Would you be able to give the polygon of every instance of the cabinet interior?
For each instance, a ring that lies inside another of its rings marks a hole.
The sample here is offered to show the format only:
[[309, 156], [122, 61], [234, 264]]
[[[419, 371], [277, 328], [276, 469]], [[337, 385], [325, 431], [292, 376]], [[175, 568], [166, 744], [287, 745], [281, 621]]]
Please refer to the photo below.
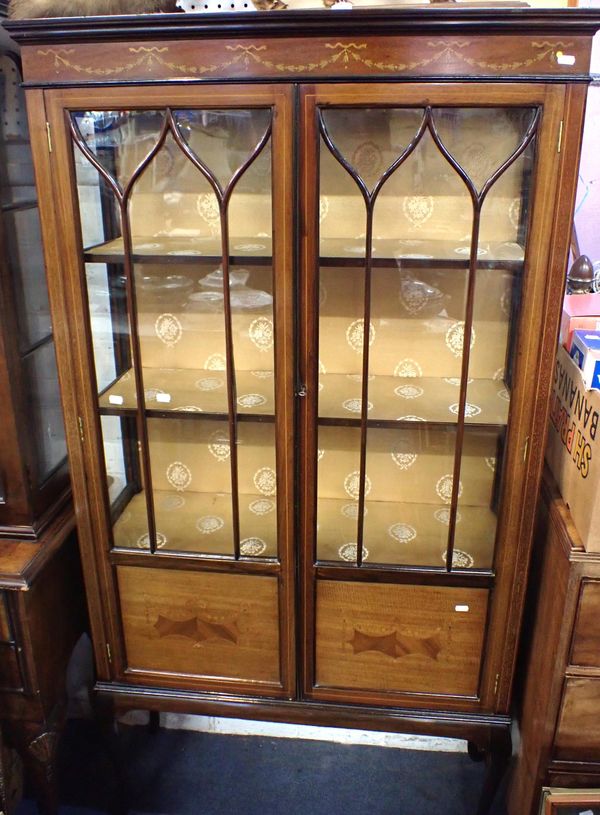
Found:
[[[523, 281], [530, 184], [535, 148], [531, 133], [535, 108], [327, 107], [318, 113], [318, 247], [314, 280], [318, 368], [306, 387], [317, 404], [315, 467], [317, 494], [314, 522], [317, 561], [350, 563], [361, 562], [396, 567], [492, 570], [520, 293]], [[150, 549], [154, 533], [156, 550], [233, 557], [232, 534], [237, 523], [241, 557], [277, 559], [277, 471], [276, 416], [279, 270], [273, 265], [273, 149], [271, 109], [252, 108], [231, 110], [77, 111], [72, 116], [85, 275], [115, 547]], [[150, 461], [145, 469], [140, 459], [142, 414]], [[453, 564], [447, 564], [449, 526], [452, 530]], [[464, 340], [466, 322], [471, 328], [466, 367]], [[367, 297], [369, 317], [368, 343], [364, 331]], [[129, 200], [120, 211], [117, 190]], [[136, 344], [142, 370], [135, 376]], [[148, 497], [156, 528], [149, 528]], [[143, 415], [137, 401], [143, 385]], [[473, 200], [488, 185], [484, 200]]]

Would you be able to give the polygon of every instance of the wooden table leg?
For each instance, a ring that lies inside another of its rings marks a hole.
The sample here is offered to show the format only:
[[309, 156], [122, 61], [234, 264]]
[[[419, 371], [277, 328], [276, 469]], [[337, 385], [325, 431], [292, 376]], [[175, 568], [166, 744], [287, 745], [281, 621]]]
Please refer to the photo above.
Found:
[[19, 721], [14, 721], [9, 724], [10, 739], [17, 750], [23, 762], [26, 775], [31, 781], [40, 811], [44, 815], [57, 815], [59, 806], [58, 783], [56, 768], [57, 749], [60, 736], [60, 727], [46, 723]]

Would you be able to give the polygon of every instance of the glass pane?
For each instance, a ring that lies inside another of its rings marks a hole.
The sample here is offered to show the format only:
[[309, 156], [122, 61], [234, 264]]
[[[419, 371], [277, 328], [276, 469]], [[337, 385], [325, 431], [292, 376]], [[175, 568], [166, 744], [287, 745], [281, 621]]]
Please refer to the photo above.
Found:
[[23, 361], [27, 404], [27, 413], [30, 418], [29, 431], [32, 435], [34, 444], [34, 479], [36, 484], [41, 484], [66, 457], [66, 447], [54, 346], [52, 342], [48, 342], [25, 357]]
[[134, 416], [114, 416], [102, 415], [100, 419], [111, 519], [113, 526], [113, 541], [115, 547], [122, 548], [150, 550], [150, 544], [143, 468], [139, 451], [139, 439]]
[[[227, 423], [221, 421], [198, 419], [169, 419], [149, 419], [154, 507], [158, 549], [233, 557], [234, 553], [230, 448]], [[239, 429], [238, 444], [243, 454], [240, 458], [239, 499], [241, 528], [248, 527], [248, 535], [242, 532], [241, 555], [249, 557], [273, 557], [277, 554], [274, 459], [272, 426], [259, 423], [242, 423]], [[139, 538], [140, 530], [146, 523], [145, 506], [136, 498], [129, 507], [131, 511], [126, 526], [131, 546]]]
[[[135, 414], [135, 380], [132, 345], [132, 330], [127, 301], [126, 281], [127, 275], [122, 251], [98, 256], [86, 253], [85, 275], [96, 382], [99, 394], [100, 420], [110, 514], [113, 527], [113, 539], [115, 547], [151, 549], [140, 431]], [[78, 148], [73, 149], [75, 163], [83, 246], [93, 246], [117, 238], [122, 234], [117, 198], [107, 182]], [[121, 154], [120, 146], [134, 144], [136, 132], [140, 141], [132, 148], [141, 162], [140, 145], [146, 142], [142, 128], [135, 117], [128, 128], [126, 119], [87, 114], [75, 117], [76, 124], [87, 146], [106, 170], [115, 172], [118, 180], [126, 184], [129, 167], [121, 166], [120, 157], [131, 155], [125, 147]]]
[[[483, 566], [490, 569], [493, 564], [493, 548], [498, 518], [498, 503], [502, 481], [506, 432], [509, 416], [517, 330], [523, 280], [523, 264], [525, 237], [528, 230], [530, 187], [534, 154], [534, 143], [520, 156], [492, 188], [482, 208], [482, 234], [495, 229], [492, 237], [507, 239], [491, 245], [496, 245], [495, 260], [477, 268], [473, 304], [473, 333], [474, 341], [469, 360], [469, 376], [466, 395], [465, 422], [469, 436], [475, 433], [473, 425], [485, 423], [496, 426], [478, 434], [481, 445], [485, 447], [485, 468], [478, 463], [478, 473], [468, 471], [469, 464], [463, 453], [461, 468], [461, 480], [476, 479], [478, 484], [477, 506], [488, 511], [489, 517], [485, 537], [487, 548]], [[467, 538], [466, 524], [456, 525], [454, 562], [457, 567], [470, 566], [473, 558], [478, 556]], [[473, 503], [465, 492], [458, 499], [457, 520], [472, 510]], [[531, 122], [531, 111], [526, 111], [525, 122]]]
[[[152, 150], [158, 141], [164, 121], [164, 112], [155, 110], [144, 110], [140, 111], [80, 111], [72, 113], [72, 121], [77, 134], [106, 173], [122, 188], [126, 186], [138, 166]], [[94, 172], [88, 162], [82, 162], [92, 177]]]
[[[534, 141], [525, 149], [536, 110], [523, 108], [369, 109], [329, 108], [321, 112], [320, 189], [318, 514], [317, 519], [318, 559], [356, 561], [361, 539], [363, 562], [445, 568], [449, 543], [454, 546], [453, 568], [492, 568], [512, 365], [521, 287]], [[473, 237], [478, 251], [470, 251]]]
[[[175, 111], [83, 112], [73, 114], [81, 149], [75, 148], [92, 337], [101, 415], [129, 418], [132, 433], [145, 422], [148, 436], [136, 438], [141, 452], [139, 471], [152, 481], [151, 501], [137, 488], [114, 533], [118, 546], [138, 546], [154, 521], [157, 549], [221, 556], [272, 557], [277, 554], [274, 339], [274, 287], [271, 257], [272, 231], [270, 110]], [[124, 253], [130, 239], [131, 257]]]
[[4, 235], [16, 299], [20, 349], [24, 352], [49, 335], [52, 330], [45, 274], [44, 260], [41, 242], [41, 229], [37, 207], [28, 209], [7, 211], [4, 215], [5, 230]]
[[[519, 146], [523, 139], [532, 120], [533, 109], [520, 107], [506, 108], [434, 108], [435, 127], [444, 145], [465, 171], [479, 192], [488, 179], [493, 176]], [[510, 170], [497, 181], [498, 188], [505, 191], [512, 187], [513, 194], [519, 195], [518, 174]], [[497, 233], [488, 235], [494, 241], [501, 237]]]
[[[232, 178], [244, 165], [250, 157], [261, 140], [270, 122], [271, 114], [270, 110], [213, 110], [184, 110], [175, 112], [175, 118], [179, 131], [195, 155], [209, 168], [224, 189]], [[264, 189], [258, 174], [255, 185], [246, 183], [247, 189], [252, 189], [256, 192], [263, 193]], [[270, 165], [262, 159], [263, 168], [268, 169]]]

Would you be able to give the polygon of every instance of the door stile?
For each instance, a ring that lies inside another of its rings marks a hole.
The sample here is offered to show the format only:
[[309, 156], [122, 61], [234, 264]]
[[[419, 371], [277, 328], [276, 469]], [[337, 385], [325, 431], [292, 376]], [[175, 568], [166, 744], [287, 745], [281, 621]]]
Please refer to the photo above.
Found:
[[318, 292], [317, 269], [319, 222], [319, 166], [318, 157], [319, 137], [313, 86], [300, 86], [300, 121], [298, 125], [300, 136], [300, 165], [302, 169], [300, 196], [303, 203], [301, 245], [300, 292], [301, 299], [299, 304], [301, 345], [299, 349], [300, 381], [306, 384], [307, 395], [300, 401], [300, 481], [299, 486], [300, 534], [298, 543], [302, 580], [302, 601], [303, 695], [310, 697], [315, 675], [316, 645], [314, 634], [316, 622], [316, 581], [315, 576], [316, 544], [315, 527], [317, 494], [316, 490], [317, 474], [315, 451], [317, 446], [318, 349], [319, 345], [318, 321], [314, 308]]
[[69, 230], [65, 231], [59, 209], [64, 204], [56, 194], [58, 181], [55, 176], [55, 168], [48, 149], [47, 110], [49, 106], [48, 94], [34, 89], [26, 91], [27, 105], [32, 151], [38, 188], [45, 193], [39, 196], [39, 208], [43, 238], [43, 247], [53, 322], [59, 380], [71, 472], [71, 482], [77, 513], [77, 526], [82, 560], [88, 577], [87, 596], [94, 647], [96, 668], [100, 679], [110, 679], [111, 667], [104, 644], [112, 634], [109, 616], [106, 611], [100, 577], [105, 566], [102, 554], [95, 545], [91, 513], [91, 498], [85, 476], [84, 451], [79, 432], [78, 419], [81, 414], [79, 393], [71, 384], [78, 382], [78, 366], [81, 362], [76, 353], [75, 340], [66, 321], [55, 319], [57, 314], [68, 313], [70, 298], [67, 278], [62, 272], [62, 264], [69, 259]]
[[[81, 315], [79, 324], [72, 328], [69, 339], [75, 372], [71, 382], [76, 384], [77, 416], [66, 417], [66, 424], [70, 424], [78, 430], [79, 438], [68, 435], [69, 453], [72, 458], [72, 481], [87, 487], [87, 499], [83, 505], [88, 511], [90, 535], [80, 532], [81, 548], [94, 553], [101, 585], [110, 586], [110, 591], [100, 591], [107, 628], [106, 645], [104, 659], [108, 661], [110, 675], [122, 676], [125, 668], [122, 628], [119, 624], [116, 575], [109, 559], [109, 554], [112, 537], [107, 497], [103, 487], [100, 466], [104, 456], [101, 442], [100, 421], [96, 406], [96, 380], [91, 345], [91, 332], [85, 294], [84, 272], [79, 210], [75, 182], [75, 168], [68, 115], [51, 91], [45, 93], [53, 150], [52, 168], [57, 202], [57, 226], [60, 244], [64, 251], [57, 266], [49, 268], [49, 277], [61, 277], [64, 285], [65, 313]], [[79, 493], [74, 493], [78, 518], [82, 512]], [[73, 447], [83, 452], [80, 460], [73, 455]], [[92, 472], [89, 466], [89, 461], [98, 463]]]
[[296, 633], [297, 623], [296, 600], [297, 594], [296, 575], [295, 506], [295, 471], [296, 467], [295, 428], [295, 349], [294, 312], [295, 260], [294, 220], [294, 174], [296, 155], [294, 140], [294, 88], [278, 86], [272, 89], [274, 99], [273, 112], [273, 222], [274, 228], [273, 263], [276, 280], [275, 291], [275, 375], [279, 385], [275, 393], [277, 422], [276, 428], [277, 472], [278, 491], [283, 490], [284, 499], [277, 501], [278, 523], [278, 535], [280, 550], [279, 600], [280, 606], [280, 654], [283, 689], [290, 698], [296, 695], [297, 650]]

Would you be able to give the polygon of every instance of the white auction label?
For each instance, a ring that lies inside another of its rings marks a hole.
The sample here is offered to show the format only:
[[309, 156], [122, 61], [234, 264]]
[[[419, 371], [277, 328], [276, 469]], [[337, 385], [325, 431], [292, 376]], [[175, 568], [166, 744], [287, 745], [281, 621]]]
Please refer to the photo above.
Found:
[[556, 60], [559, 65], [572, 66], [576, 63], [576, 57], [570, 54], [566, 54], [561, 51], [556, 51]]

